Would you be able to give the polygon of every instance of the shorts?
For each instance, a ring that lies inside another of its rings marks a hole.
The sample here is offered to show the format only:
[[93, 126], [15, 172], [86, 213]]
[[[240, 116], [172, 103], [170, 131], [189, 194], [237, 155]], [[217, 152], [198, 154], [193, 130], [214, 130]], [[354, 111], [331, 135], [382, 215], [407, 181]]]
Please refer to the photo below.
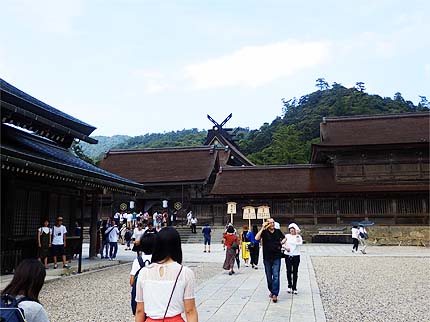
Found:
[[211, 243], [211, 237], [208, 237], [204, 236], [204, 245], [210, 245]]
[[64, 255], [65, 251], [64, 253], [65, 248], [64, 250], [64, 245], [52, 245], [52, 250], [53, 256]]

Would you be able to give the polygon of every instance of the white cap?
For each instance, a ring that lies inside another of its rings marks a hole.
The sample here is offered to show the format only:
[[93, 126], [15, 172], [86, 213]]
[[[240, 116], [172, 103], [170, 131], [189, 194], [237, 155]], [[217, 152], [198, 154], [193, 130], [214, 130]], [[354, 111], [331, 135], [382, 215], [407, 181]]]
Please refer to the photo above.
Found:
[[274, 228], [276, 229], [280, 229], [280, 224], [277, 222], [274, 223]]
[[299, 226], [295, 223], [291, 223], [288, 227], [288, 229], [293, 228], [298, 232], [300, 232], [300, 230]]

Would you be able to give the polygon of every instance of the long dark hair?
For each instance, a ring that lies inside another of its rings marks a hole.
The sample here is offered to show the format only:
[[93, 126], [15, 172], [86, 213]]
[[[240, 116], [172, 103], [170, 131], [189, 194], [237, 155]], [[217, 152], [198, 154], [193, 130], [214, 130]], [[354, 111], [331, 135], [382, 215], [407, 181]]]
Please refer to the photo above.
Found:
[[14, 296], [21, 295], [25, 296], [34, 301], [38, 301], [39, 294], [44, 282], [46, 274], [46, 271], [44, 267], [41, 262], [36, 259], [24, 259], [16, 268], [14, 276], [12, 280], [8, 286], [2, 291], [2, 294], [9, 294]]
[[182, 256], [181, 241], [180, 236], [178, 232], [175, 228], [171, 227], [164, 227], [157, 233], [155, 239], [155, 243], [152, 255], [152, 263], [160, 262], [164, 260], [169, 257], [175, 261], [180, 264], [182, 263]]
[[257, 225], [253, 225], [252, 230], [255, 236], [258, 232], [258, 228]]

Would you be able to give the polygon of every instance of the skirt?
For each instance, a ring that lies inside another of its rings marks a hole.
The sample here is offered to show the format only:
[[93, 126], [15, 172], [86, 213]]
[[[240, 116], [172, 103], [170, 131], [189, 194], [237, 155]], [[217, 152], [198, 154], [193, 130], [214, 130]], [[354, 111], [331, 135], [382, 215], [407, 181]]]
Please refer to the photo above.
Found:
[[234, 264], [236, 251], [235, 250], [231, 248], [227, 248], [226, 253], [226, 257], [223, 265], [223, 269], [225, 270], [229, 270], [233, 268]]
[[242, 242], [242, 259], [249, 259], [250, 257], [250, 253], [247, 246], [251, 243], [249, 242]]

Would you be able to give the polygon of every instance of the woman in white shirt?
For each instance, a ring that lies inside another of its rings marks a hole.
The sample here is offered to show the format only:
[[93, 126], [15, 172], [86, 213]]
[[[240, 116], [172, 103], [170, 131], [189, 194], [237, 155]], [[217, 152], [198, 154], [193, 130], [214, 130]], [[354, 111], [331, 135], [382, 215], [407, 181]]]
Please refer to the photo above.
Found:
[[185, 313], [188, 322], [198, 322], [198, 316], [195, 302], [194, 289], [195, 277], [193, 272], [190, 268], [182, 266], [182, 253], [180, 236], [176, 229], [172, 227], [164, 227], [156, 236], [155, 244], [152, 256], [152, 264], [147, 267], [146, 266], [141, 270], [137, 279], [136, 297], [137, 307], [136, 311], [135, 322], [151, 322], [156, 321], [183, 322], [182, 313]]
[[287, 270], [288, 289], [287, 292], [289, 293], [298, 294], [297, 288], [298, 270], [300, 262], [300, 251], [299, 246], [303, 244], [302, 236], [296, 234], [301, 231], [297, 224], [292, 223], [288, 226], [289, 230], [289, 234], [287, 234], [282, 242], [283, 247], [286, 251], [285, 255], [286, 255], [285, 261]]
[[351, 235], [353, 242], [353, 247], [352, 251], [353, 253], [357, 253], [358, 251], [358, 247], [359, 239], [358, 241], [359, 235], [359, 230], [357, 224], [356, 226], [355, 224], [351, 230]]
[[10, 283], [2, 292], [2, 296], [9, 295], [10, 297], [19, 301], [18, 307], [23, 309], [26, 322], [49, 322], [47, 314], [45, 310], [38, 300], [40, 291], [44, 283], [46, 271], [41, 262], [36, 259], [25, 259], [16, 267], [13, 279]]

